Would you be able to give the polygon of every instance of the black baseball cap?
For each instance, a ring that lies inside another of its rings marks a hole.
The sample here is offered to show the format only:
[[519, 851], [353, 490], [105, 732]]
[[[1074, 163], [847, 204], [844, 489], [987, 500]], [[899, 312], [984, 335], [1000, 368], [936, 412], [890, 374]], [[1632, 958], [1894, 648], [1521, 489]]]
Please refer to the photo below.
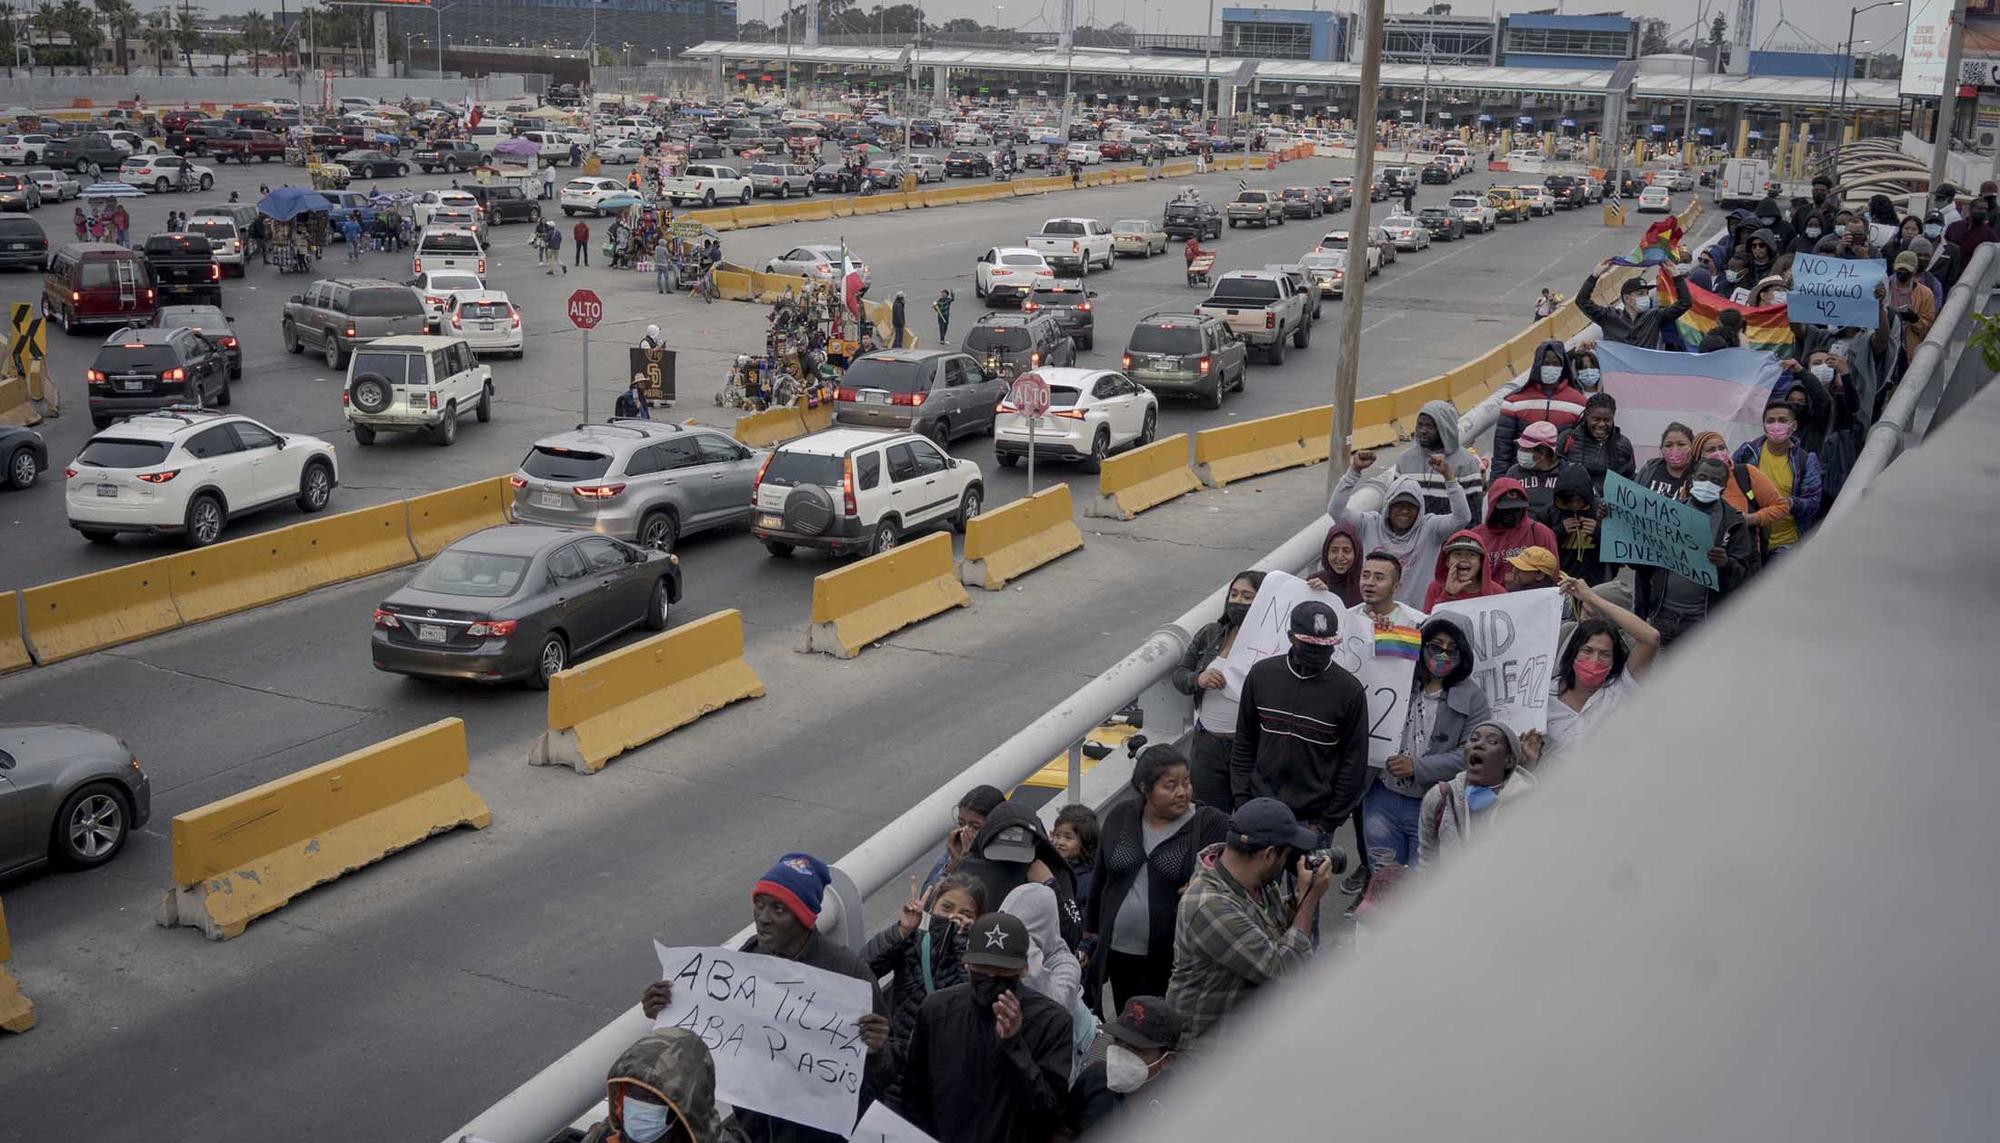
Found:
[[1300, 642], [1322, 645], [1338, 644], [1340, 635], [1338, 614], [1327, 604], [1317, 600], [1305, 600], [1296, 605], [1291, 612], [1289, 631], [1291, 638]]
[[1109, 1036], [1131, 1047], [1145, 1049], [1174, 1050], [1179, 1047], [1183, 1032], [1183, 1023], [1176, 1009], [1165, 999], [1155, 996], [1135, 996], [1126, 1002], [1116, 1021], [1106, 1025], [1105, 1030]]
[[1012, 863], [1032, 863], [1038, 855], [1035, 836], [1026, 825], [1014, 824], [999, 830], [985, 843], [981, 850], [982, 856], [989, 860]]
[[1622, 296], [1645, 291], [1652, 288], [1652, 284], [1641, 278], [1635, 277], [1625, 281], [1620, 288], [1620, 295]]
[[1230, 819], [1230, 839], [1239, 850], [1254, 851], [1277, 846], [1289, 846], [1303, 850], [1317, 849], [1320, 843], [1320, 835], [1315, 831], [1301, 826], [1290, 808], [1274, 798], [1262, 797], [1252, 799], [1237, 809]]
[[1024, 922], [1010, 914], [993, 911], [978, 918], [969, 931], [966, 948], [961, 957], [964, 964], [1004, 969], [1024, 969], [1028, 962], [1029, 935]]

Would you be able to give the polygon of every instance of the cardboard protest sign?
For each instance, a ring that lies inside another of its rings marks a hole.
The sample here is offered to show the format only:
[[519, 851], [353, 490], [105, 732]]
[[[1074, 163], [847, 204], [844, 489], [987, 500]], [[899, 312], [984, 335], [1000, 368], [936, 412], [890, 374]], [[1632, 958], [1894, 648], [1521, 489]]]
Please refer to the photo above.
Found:
[[1600, 527], [1600, 558], [1608, 563], [1635, 564], [1662, 567], [1713, 590], [1719, 590], [1718, 570], [1708, 561], [1707, 552], [1715, 545], [1711, 520], [1700, 509], [1653, 491], [1613, 472], [1606, 472], [1604, 494], [1607, 515]]
[[885, 1102], [878, 1100], [872, 1104], [856, 1126], [851, 1138], [852, 1143], [934, 1143], [933, 1139], [901, 1116], [890, 1110]]
[[871, 983], [780, 958], [713, 947], [667, 947], [655, 941], [664, 979], [672, 984], [672, 1003], [657, 1015], [655, 1028], [680, 1027], [698, 1034], [714, 1056], [717, 1098], [724, 1103], [845, 1136], [854, 1130], [867, 1051], [856, 1021], [874, 1009]]
[[1355, 675], [1367, 692], [1370, 734], [1369, 764], [1379, 768], [1399, 751], [1419, 647], [1417, 628], [1402, 626], [1387, 627], [1378, 632], [1372, 620], [1358, 608], [1348, 613], [1344, 622], [1342, 644], [1335, 661]]
[[1826, 326], [1854, 326], [1873, 328], [1878, 322], [1878, 303], [1873, 290], [1884, 280], [1885, 264], [1881, 258], [1847, 259], [1798, 252], [1792, 263], [1792, 282], [1786, 297], [1788, 318], [1793, 322]]
[[[1317, 600], [1330, 606], [1339, 618], [1343, 642], [1355, 623], [1338, 596], [1311, 588], [1305, 580], [1285, 572], [1271, 571], [1266, 576], [1228, 654], [1218, 663], [1226, 670], [1232, 667], [1245, 672], [1258, 661], [1272, 656], [1285, 654], [1290, 648], [1290, 615], [1296, 604], [1309, 600]], [[1344, 666], [1351, 665], [1345, 659], [1336, 658]]]
[[1542, 588], [1441, 604], [1432, 616], [1453, 615], [1460, 617], [1477, 654], [1472, 679], [1480, 685], [1491, 706], [1492, 716], [1519, 733], [1544, 730], [1549, 688], [1557, 657], [1562, 608], [1561, 596], [1557, 588]]

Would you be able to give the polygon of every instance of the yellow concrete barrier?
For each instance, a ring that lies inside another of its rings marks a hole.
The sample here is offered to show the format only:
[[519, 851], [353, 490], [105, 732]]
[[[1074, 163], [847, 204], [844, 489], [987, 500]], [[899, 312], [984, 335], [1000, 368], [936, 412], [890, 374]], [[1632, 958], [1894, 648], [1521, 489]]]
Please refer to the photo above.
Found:
[[1317, 464], [1329, 459], [1330, 438], [1332, 423], [1332, 405], [1302, 409], [1290, 415], [1308, 464]]
[[473, 482], [406, 500], [410, 541], [419, 558], [428, 559], [453, 542], [485, 528], [509, 523], [508, 505], [512, 497], [506, 476]]
[[852, 658], [858, 655], [866, 645], [902, 628], [952, 608], [970, 606], [970, 599], [953, 570], [951, 541], [947, 535], [935, 531], [918, 540], [821, 575], [814, 579], [811, 621], [799, 650]]
[[1084, 546], [1084, 537], [1074, 521], [1071, 497], [1067, 484], [1059, 484], [976, 516], [968, 525], [959, 577], [964, 584], [996, 591], [1018, 576]]
[[853, 215], [872, 215], [884, 213], [897, 208], [891, 204], [887, 195], [870, 195], [853, 199]]
[[23, 589], [20, 595], [27, 640], [38, 664], [45, 666], [74, 656], [179, 627], [183, 621], [172, 599], [167, 572], [157, 561], [148, 561]]
[[790, 209], [790, 221], [824, 221], [834, 217], [834, 205], [832, 201], [808, 199], [805, 203]]
[[1242, 479], [1307, 463], [1306, 454], [1286, 415], [1278, 415], [1200, 431], [1195, 436], [1195, 474], [1207, 485], [1218, 488]]
[[805, 433], [810, 434], [832, 427], [834, 416], [834, 407], [830, 402], [814, 407], [804, 407], [799, 410], [801, 422]]
[[407, 505], [402, 500], [391, 503], [323, 517], [282, 530], [296, 534], [302, 547], [301, 558], [308, 568], [323, 568], [324, 576], [314, 587], [363, 577], [418, 560], [418, 554], [410, 542]]
[[741, 699], [763, 697], [764, 685], [743, 657], [745, 640], [741, 612], [731, 608], [567, 669], [551, 677], [547, 705], [548, 728], [529, 751], [531, 765], [567, 765], [584, 775], [601, 770], [609, 760]]
[[467, 783], [468, 759], [464, 723], [451, 717], [175, 816], [172, 822], [172, 884], [162, 901], [157, 923], [167, 928], [187, 924], [215, 941], [240, 935], [251, 920], [276, 910], [305, 891], [436, 835], [463, 826], [483, 828], [492, 822], [488, 807]]
[[808, 431], [802, 422], [800, 409], [790, 406], [773, 408], [739, 418], [733, 429], [735, 439], [749, 447], [764, 448], [804, 435]]
[[855, 214], [854, 199], [842, 197], [830, 200], [831, 218], [843, 218], [850, 217]]
[[4, 909], [0, 909], [0, 1029], [12, 1033], [23, 1033], [33, 1028], [37, 1021], [33, 1005], [23, 994], [19, 986], [5, 966], [11, 959], [11, 944], [5, 920]]
[[30, 402], [27, 382], [23, 377], [11, 376], [0, 379], [0, 424], [5, 424], [25, 427], [41, 423], [42, 418]]
[[1129, 520], [1149, 508], [1199, 489], [1202, 485], [1188, 465], [1188, 442], [1185, 434], [1175, 434], [1148, 445], [1106, 458], [1102, 463], [1098, 477], [1098, 494], [1086, 505], [1085, 514], [1090, 517]]
[[739, 206], [731, 209], [731, 215], [738, 228], [759, 227], [769, 225], [779, 220], [779, 208], [771, 206]]
[[1494, 390], [1499, 384], [1512, 377], [1508, 347], [1503, 344], [1461, 366], [1450, 375], [1453, 379], [1449, 398], [1457, 405], [1476, 403]]
[[755, 300], [758, 296], [754, 281], [755, 275], [748, 271], [715, 269], [712, 275], [720, 297], [727, 300], [746, 301]]
[[32, 657], [29, 653], [23, 634], [20, 593], [16, 591], [0, 592], [0, 674], [32, 665]]
[[1349, 444], [1351, 449], [1369, 449], [1385, 447], [1397, 443], [1400, 438], [1393, 422], [1394, 394], [1384, 394], [1373, 397], [1361, 399], [1356, 402], [1353, 424], [1349, 437]]
[[290, 529], [279, 529], [176, 554], [154, 561], [167, 582], [176, 609], [184, 623], [194, 623], [233, 613], [309, 591], [327, 581], [324, 563], [314, 563], [304, 542]]
[[1391, 423], [1401, 437], [1410, 437], [1414, 432], [1416, 418], [1425, 403], [1438, 400], [1451, 401], [1449, 375], [1439, 375], [1392, 391]]

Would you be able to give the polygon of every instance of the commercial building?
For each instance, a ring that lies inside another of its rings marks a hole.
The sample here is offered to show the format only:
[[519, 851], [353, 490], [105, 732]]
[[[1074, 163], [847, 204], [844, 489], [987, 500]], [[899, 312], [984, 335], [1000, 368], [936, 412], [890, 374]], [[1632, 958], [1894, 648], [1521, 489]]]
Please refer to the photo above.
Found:
[[651, 58], [677, 56], [687, 48], [707, 40], [735, 38], [737, 23], [737, 0], [455, 0], [436, 9], [425, 3], [391, 11], [391, 38], [399, 41], [407, 34], [413, 52], [434, 51], [441, 17], [444, 40], [450, 48], [482, 46], [581, 50], [590, 44], [636, 62]]
[[1496, 63], [1497, 25], [1493, 19], [1442, 15], [1389, 15], [1383, 22], [1382, 59], [1384, 63], [1405, 63], [1464, 66], [1492, 66]]
[[1637, 58], [1640, 34], [1637, 22], [1623, 15], [1563, 15], [1544, 13], [1505, 14], [1498, 18], [1501, 62], [1510, 67], [1602, 69], [1614, 66], [1620, 61]]
[[1219, 54], [1235, 57], [1270, 59], [1332, 61], [1345, 60], [1350, 36], [1350, 16], [1329, 11], [1255, 8], [1224, 8]]

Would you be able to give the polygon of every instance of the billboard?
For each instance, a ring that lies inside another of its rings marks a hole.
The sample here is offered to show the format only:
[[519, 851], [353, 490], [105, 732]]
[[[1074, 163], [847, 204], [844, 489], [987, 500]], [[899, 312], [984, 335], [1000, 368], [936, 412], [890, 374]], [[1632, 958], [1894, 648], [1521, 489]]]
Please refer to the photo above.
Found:
[[1944, 85], [1950, 23], [1954, 6], [1951, 0], [1910, 0], [1899, 92], [1902, 97], [1941, 98]]

